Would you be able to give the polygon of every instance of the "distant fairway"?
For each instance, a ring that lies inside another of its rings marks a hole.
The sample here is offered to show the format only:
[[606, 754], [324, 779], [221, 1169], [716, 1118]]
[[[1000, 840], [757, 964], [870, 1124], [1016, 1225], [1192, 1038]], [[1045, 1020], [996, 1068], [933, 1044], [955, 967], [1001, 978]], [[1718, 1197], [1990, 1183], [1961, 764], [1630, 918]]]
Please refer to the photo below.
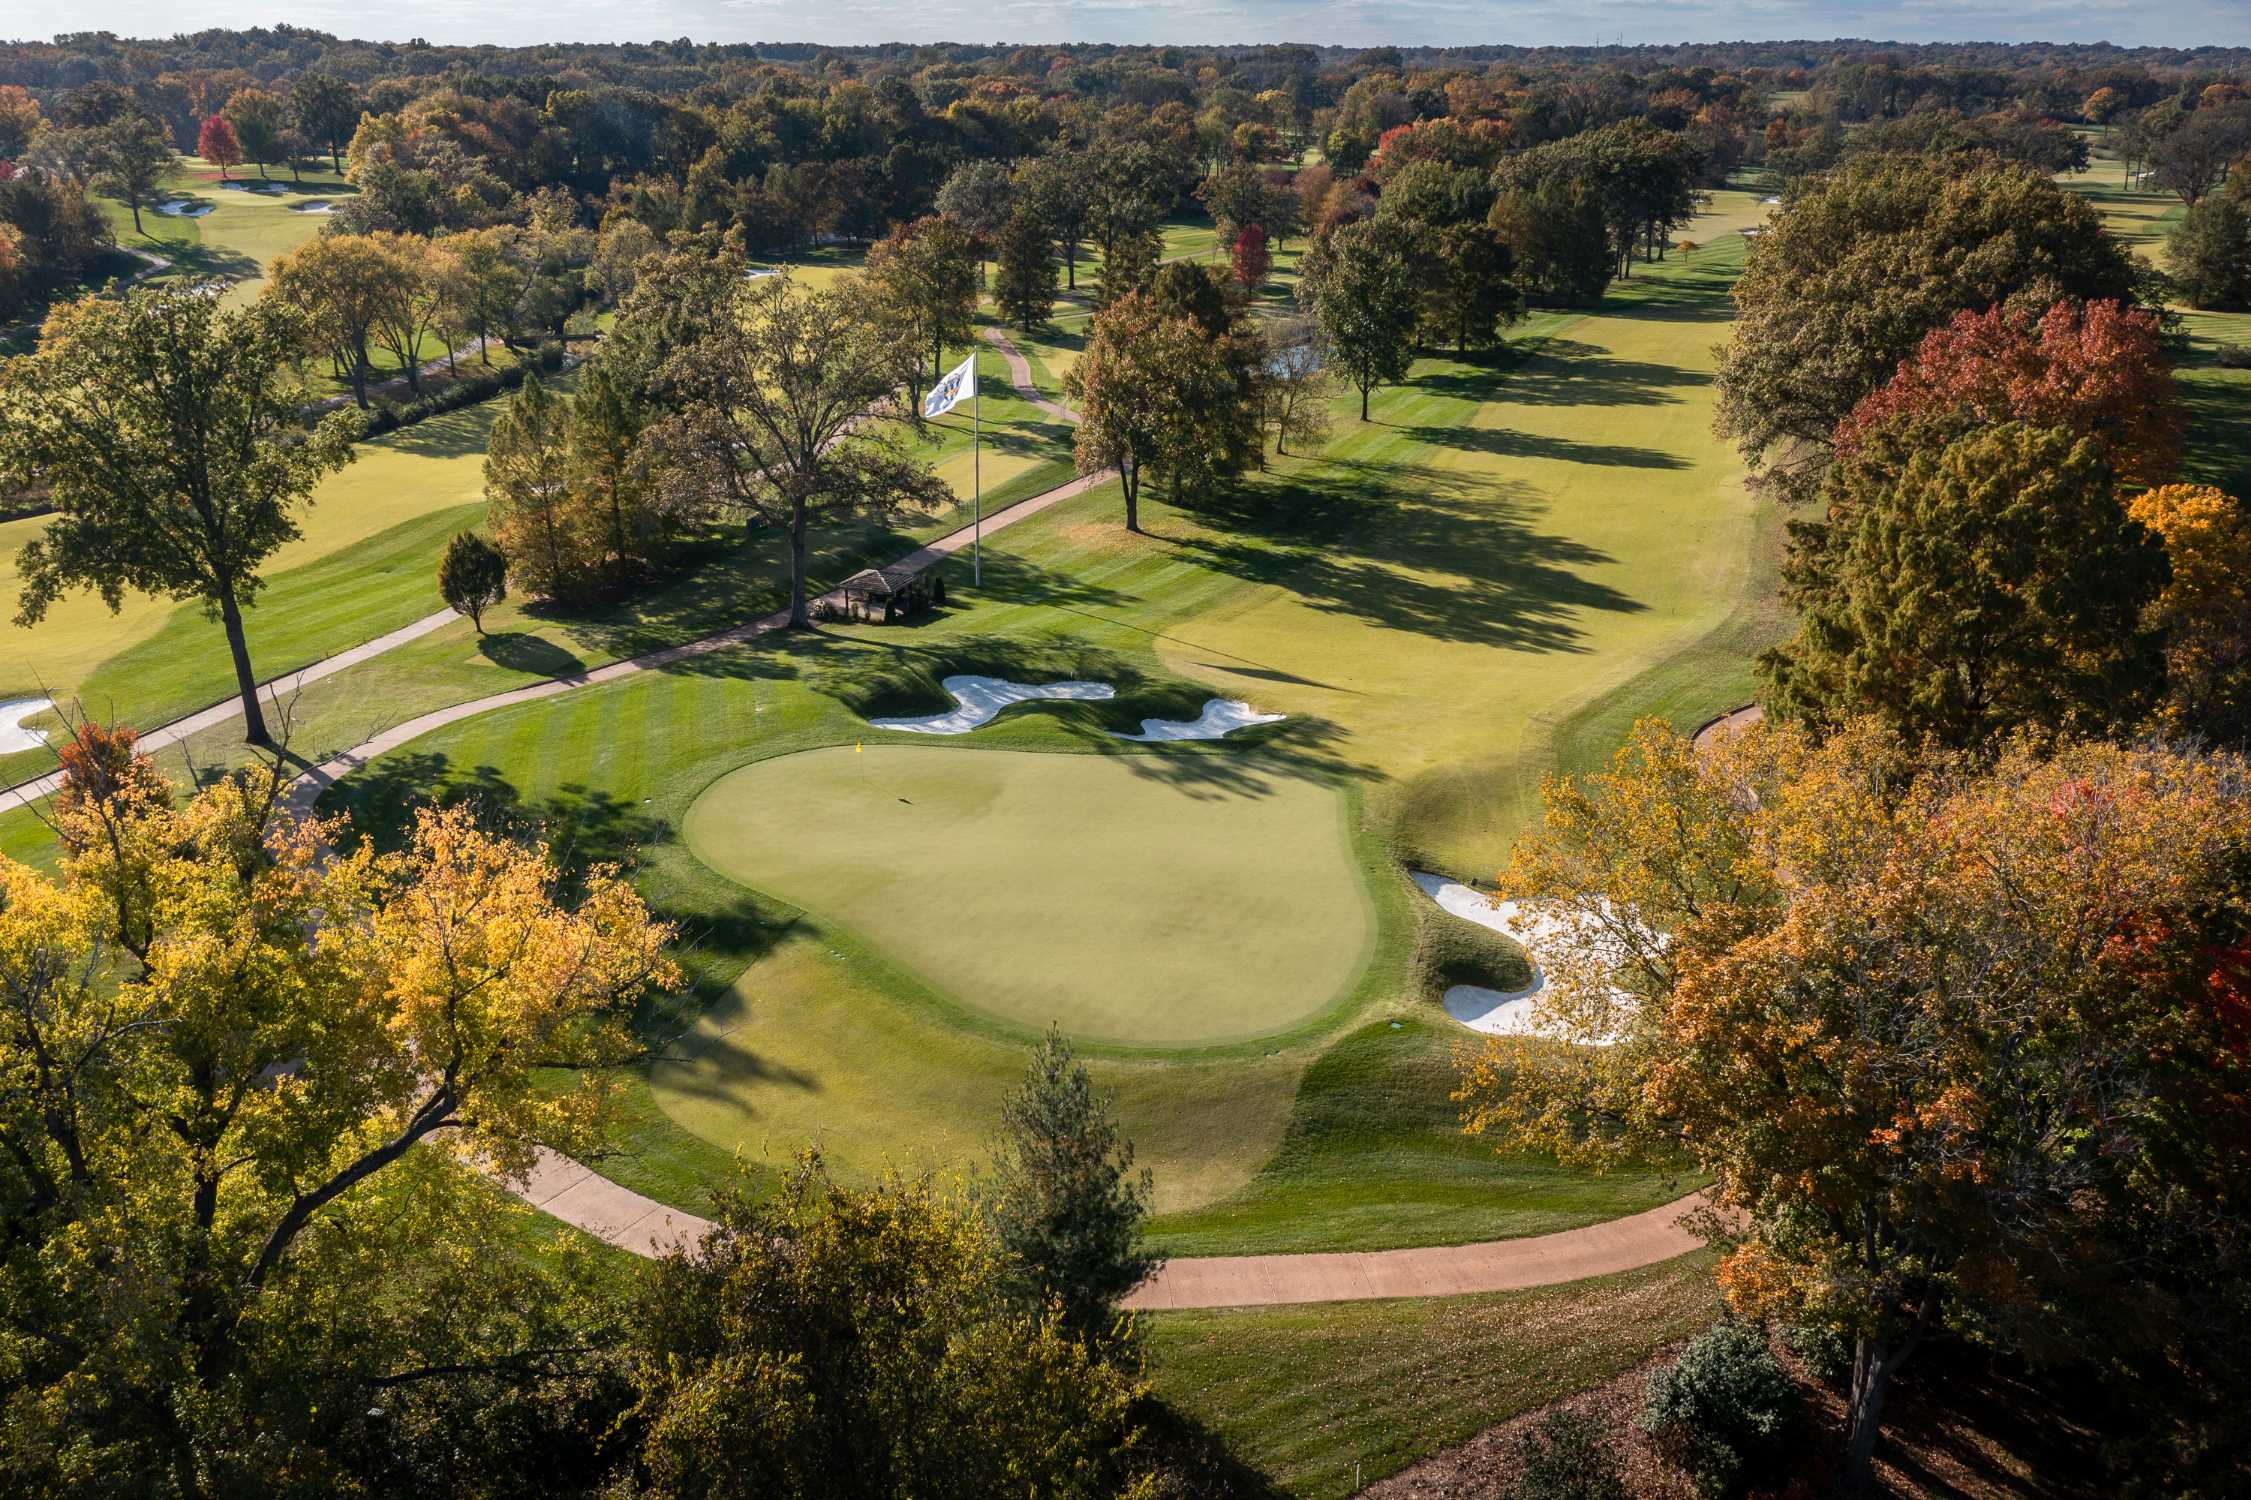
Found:
[[1322, 1011], [1351, 983], [1372, 927], [1350, 863], [1339, 794], [1318, 782], [1268, 775], [1226, 791], [1151, 775], [1141, 758], [875, 746], [830, 748], [762, 761], [722, 778], [690, 808], [683, 829], [689, 849], [715, 870], [849, 927], [875, 950], [927, 977], [974, 1010], [1027, 1030], [1055, 1023], [1088, 1040], [1174, 1045], [1233, 1040], [1283, 1029]]

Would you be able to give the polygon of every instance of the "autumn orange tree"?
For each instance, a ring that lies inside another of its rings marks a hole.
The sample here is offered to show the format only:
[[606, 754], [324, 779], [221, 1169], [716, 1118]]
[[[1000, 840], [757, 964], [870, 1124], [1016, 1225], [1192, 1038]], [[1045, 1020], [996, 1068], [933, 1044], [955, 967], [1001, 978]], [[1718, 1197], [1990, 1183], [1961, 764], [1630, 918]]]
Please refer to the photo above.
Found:
[[2162, 484], [2179, 462], [2186, 416], [2160, 343], [2158, 315], [2110, 300], [2081, 303], [2066, 299], [2040, 312], [2018, 303], [1959, 313], [1946, 326], [1933, 330], [1886, 384], [1861, 401], [1838, 426], [1834, 446], [1840, 457], [1854, 452], [1871, 429], [1896, 419], [1951, 415], [1973, 423], [2017, 422], [2065, 430], [2100, 442], [2121, 480], [2138, 485]]
[[2219, 1289], [2241, 1281], [2241, 1192], [2251, 1175], [2251, 770], [2241, 758], [2100, 747], [2067, 748], [2046, 761], [2016, 746], [1989, 764], [1935, 750], [1909, 751], [1875, 725], [1857, 721], [1819, 743], [1785, 726], [1748, 734], [1702, 756], [1664, 724], [1645, 722], [1602, 774], [1549, 784], [1544, 828], [1519, 845], [1504, 892], [1566, 910], [1552, 954], [1555, 1028], [1601, 1047], [1497, 1039], [1465, 1066], [1460, 1098], [1468, 1130], [1597, 1166], [1656, 1149], [1682, 1150], [1713, 1181], [1710, 1232], [1728, 1245], [1719, 1280], [1740, 1312], [1832, 1326], [1853, 1340], [1846, 1477], [1864, 1486], [1892, 1374], [1926, 1339], [1948, 1330], [2022, 1350], [2176, 1368], [2229, 1343], [2242, 1318]]
[[539, 1142], [581, 1152], [594, 1144], [608, 1090], [601, 1067], [628, 1052], [625, 1010], [648, 986], [674, 983], [666, 932], [614, 869], [592, 870], [565, 900], [549, 852], [483, 831], [461, 812], [422, 812], [403, 849], [331, 854], [341, 825], [281, 810], [277, 774], [253, 768], [176, 805], [113, 737], [77, 747], [101, 776], [57, 803], [65, 854], [57, 877], [0, 860], [0, 1348], [13, 1398], [0, 1432], [0, 1465], [34, 1492], [232, 1495], [289, 1487], [338, 1494], [328, 1483], [505, 1376], [508, 1391], [576, 1374], [572, 1298], [513, 1249], [490, 1175], [525, 1173]]
[[2199, 735], [2237, 748], [2251, 742], [2251, 518], [2240, 501], [2210, 486], [2165, 485], [2136, 497], [2128, 504], [2131, 517], [2163, 541], [2170, 568], [2170, 581], [2151, 607], [2155, 623], [2165, 631], [2167, 692], [2159, 720], [2169, 730]]

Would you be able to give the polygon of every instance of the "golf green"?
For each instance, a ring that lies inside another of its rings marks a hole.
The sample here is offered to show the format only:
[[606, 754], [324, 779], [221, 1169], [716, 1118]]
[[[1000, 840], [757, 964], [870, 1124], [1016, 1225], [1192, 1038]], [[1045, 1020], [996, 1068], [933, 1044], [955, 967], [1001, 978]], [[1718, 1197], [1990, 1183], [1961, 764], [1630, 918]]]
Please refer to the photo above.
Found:
[[760, 761], [721, 778], [689, 808], [683, 831], [691, 852], [716, 871], [839, 923], [980, 1014], [1017, 1029], [1054, 1025], [1089, 1040], [1174, 1046], [1237, 1040], [1282, 1030], [1331, 1006], [1354, 979], [1374, 926], [1349, 853], [1342, 797], [1323, 782], [1270, 772], [1215, 785], [1161, 775], [1162, 756], [1028, 753], [945, 747], [840, 746]]

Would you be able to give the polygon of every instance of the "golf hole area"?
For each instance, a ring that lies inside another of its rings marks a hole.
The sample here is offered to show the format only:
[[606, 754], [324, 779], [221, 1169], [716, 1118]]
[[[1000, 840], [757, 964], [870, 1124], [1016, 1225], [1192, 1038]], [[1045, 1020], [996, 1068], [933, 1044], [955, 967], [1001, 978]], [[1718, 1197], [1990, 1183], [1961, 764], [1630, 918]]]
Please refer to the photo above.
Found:
[[1344, 796], [1323, 780], [1265, 771], [1204, 780], [1152, 756], [1048, 753], [889, 745], [832, 747], [763, 760], [719, 778], [687, 811], [683, 832], [691, 852], [720, 874], [842, 926], [970, 1011], [1022, 1030], [1056, 1025], [1082, 1041], [1161, 1047], [1211, 1045], [1273, 1034], [1324, 1012], [1354, 984], [1372, 939], [1374, 920], [1352, 855]]

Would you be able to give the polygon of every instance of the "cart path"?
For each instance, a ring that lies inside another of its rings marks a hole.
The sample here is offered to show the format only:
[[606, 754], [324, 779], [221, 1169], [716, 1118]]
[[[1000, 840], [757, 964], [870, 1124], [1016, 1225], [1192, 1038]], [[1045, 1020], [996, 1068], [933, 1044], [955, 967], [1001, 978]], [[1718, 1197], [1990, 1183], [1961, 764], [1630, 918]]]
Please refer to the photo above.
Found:
[[[1127, 1309], [1149, 1311], [1316, 1303], [1515, 1290], [1563, 1283], [1647, 1266], [1701, 1247], [1705, 1242], [1680, 1222], [1704, 1201], [1694, 1194], [1670, 1204], [1619, 1219], [1548, 1234], [1474, 1244], [1382, 1251], [1171, 1259], [1123, 1302]], [[712, 1222], [636, 1192], [567, 1157], [540, 1147], [528, 1177], [510, 1189], [528, 1204], [629, 1253], [650, 1258], [696, 1246], [717, 1227]]]
[[1043, 395], [1036, 387], [1028, 360], [999, 326], [986, 326], [981, 335], [1000, 352], [1007, 366], [1011, 385], [1017, 395], [1043, 412], [1060, 420], [1074, 424], [1082, 420], [1078, 412]]
[[[428, 634], [460, 617], [447, 607], [393, 631], [258, 685], [258, 692], [270, 703], [278, 703], [281, 697], [342, 670], [385, 653]], [[168, 748], [202, 731], [241, 717], [240, 694], [139, 735], [139, 748], [153, 752]], [[0, 811], [27, 806], [52, 794], [61, 785], [60, 769], [0, 790]]]

